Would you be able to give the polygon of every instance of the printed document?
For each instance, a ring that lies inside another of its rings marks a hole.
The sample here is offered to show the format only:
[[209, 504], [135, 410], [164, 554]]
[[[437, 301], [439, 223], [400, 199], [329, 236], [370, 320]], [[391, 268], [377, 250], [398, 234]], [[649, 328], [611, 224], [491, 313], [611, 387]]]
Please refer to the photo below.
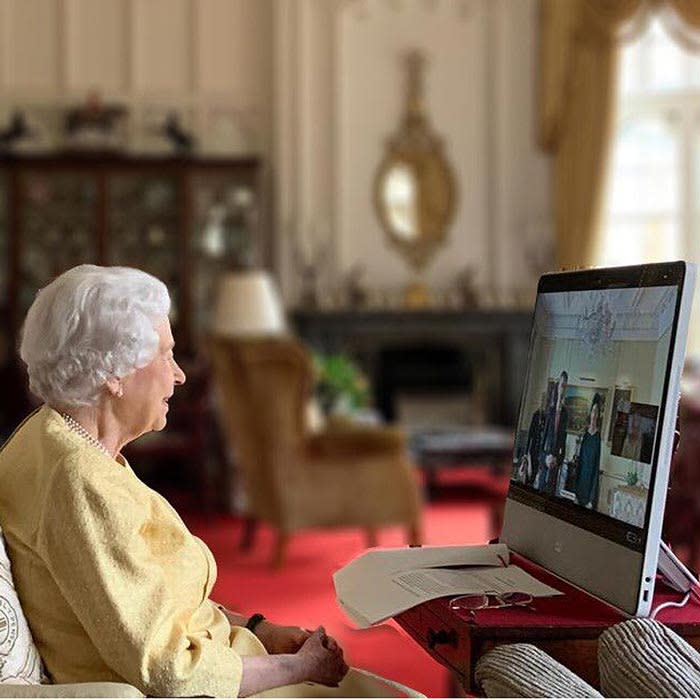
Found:
[[558, 595], [559, 591], [542, 583], [519, 567], [508, 565], [510, 555], [505, 544], [469, 547], [431, 547], [373, 550], [360, 556], [334, 574], [334, 582], [339, 605], [359, 627], [366, 628], [428, 600], [444, 596], [486, 592], [499, 593], [518, 591], [529, 593], [534, 597]]

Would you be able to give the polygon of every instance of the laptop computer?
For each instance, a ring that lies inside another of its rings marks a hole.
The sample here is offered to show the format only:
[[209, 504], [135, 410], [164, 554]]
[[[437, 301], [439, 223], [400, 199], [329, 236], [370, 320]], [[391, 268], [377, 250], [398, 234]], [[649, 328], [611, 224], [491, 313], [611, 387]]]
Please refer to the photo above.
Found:
[[695, 276], [695, 266], [684, 261], [656, 264], [547, 274], [540, 279], [531, 334], [528, 361], [517, 426], [512, 473], [500, 540], [512, 549], [632, 616], [649, 615], [653, 592], [679, 396], [680, 384]]

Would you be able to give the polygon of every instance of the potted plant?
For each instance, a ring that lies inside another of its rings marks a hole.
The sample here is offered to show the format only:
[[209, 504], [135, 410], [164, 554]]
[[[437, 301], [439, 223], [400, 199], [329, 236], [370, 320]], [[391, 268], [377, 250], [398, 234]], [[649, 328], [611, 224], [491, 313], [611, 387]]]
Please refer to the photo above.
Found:
[[341, 354], [314, 353], [314, 364], [316, 376], [315, 394], [323, 412], [327, 416], [336, 413], [353, 413], [368, 407], [369, 401], [369, 384], [363, 373], [347, 355]]

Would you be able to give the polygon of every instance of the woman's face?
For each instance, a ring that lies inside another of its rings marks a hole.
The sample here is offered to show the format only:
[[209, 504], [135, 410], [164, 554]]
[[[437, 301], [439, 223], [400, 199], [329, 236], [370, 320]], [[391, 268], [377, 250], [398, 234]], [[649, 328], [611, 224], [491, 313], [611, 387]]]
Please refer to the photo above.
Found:
[[590, 426], [595, 429], [597, 428], [599, 419], [599, 407], [597, 403], [592, 406], [590, 417]]
[[154, 357], [150, 363], [122, 380], [123, 395], [117, 401], [120, 420], [129, 434], [138, 435], [151, 431], [163, 430], [167, 422], [168, 402], [176, 385], [184, 384], [186, 378], [184, 373], [175, 361], [173, 354], [174, 342], [169, 322], [166, 318], [157, 328], [159, 339], [159, 346]]

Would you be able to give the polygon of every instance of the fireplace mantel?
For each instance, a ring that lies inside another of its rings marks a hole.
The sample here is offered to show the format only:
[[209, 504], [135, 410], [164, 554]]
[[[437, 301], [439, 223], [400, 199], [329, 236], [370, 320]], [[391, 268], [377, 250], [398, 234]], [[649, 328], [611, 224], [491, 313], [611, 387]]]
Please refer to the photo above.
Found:
[[301, 338], [315, 349], [330, 352], [346, 352], [355, 357], [370, 377], [373, 386], [377, 386], [378, 358], [380, 351], [388, 347], [443, 343], [461, 347], [469, 354], [476, 372], [484, 373], [490, 397], [489, 404], [490, 422], [512, 427], [516, 420], [527, 363], [527, 356], [532, 314], [528, 311], [486, 310], [459, 311], [455, 310], [396, 311], [390, 310], [373, 311], [359, 310], [294, 310], [288, 315]]

